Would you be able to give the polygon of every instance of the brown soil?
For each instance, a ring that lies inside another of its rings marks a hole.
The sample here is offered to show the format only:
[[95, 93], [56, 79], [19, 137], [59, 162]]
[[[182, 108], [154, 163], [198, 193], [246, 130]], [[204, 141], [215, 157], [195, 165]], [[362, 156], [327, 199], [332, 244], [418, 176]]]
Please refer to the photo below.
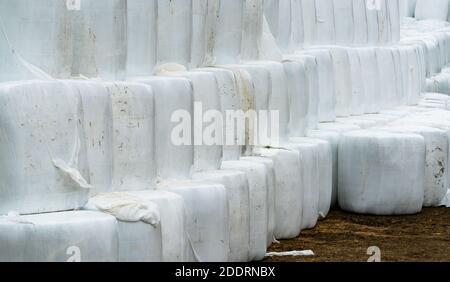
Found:
[[450, 208], [431, 208], [424, 209], [422, 213], [410, 216], [370, 216], [358, 215], [337, 211], [331, 212], [327, 218], [319, 223], [315, 229], [302, 232], [299, 238], [288, 240], [284, 240], [272, 246], [269, 251], [274, 252], [280, 252], [298, 250], [314, 250], [315, 256], [311, 257], [287, 257], [269, 258], [264, 261], [289, 262], [364, 262], [368, 260], [367, 249], [372, 246], [376, 246], [381, 249], [381, 261], [410, 262], [424, 261], [429, 262], [450, 262]]

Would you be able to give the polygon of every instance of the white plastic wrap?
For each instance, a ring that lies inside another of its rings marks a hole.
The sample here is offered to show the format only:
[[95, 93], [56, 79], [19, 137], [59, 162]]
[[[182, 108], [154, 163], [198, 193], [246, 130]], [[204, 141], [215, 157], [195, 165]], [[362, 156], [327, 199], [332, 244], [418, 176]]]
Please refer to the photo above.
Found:
[[[208, 68], [197, 69], [200, 71], [210, 72], [214, 74], [217, 82], [220, 101], [221, 109], [223, 116], [226, 116], [226, 112], [232, 110], [241, 110], [241, 101], [239, 93], [240, 88], [233, 71], [221, 68], [212, 67]], [[223, 151], [223, 161], [232, 160], [239, 160], [241, 153], [241, 146], [237, 145], [222, 145]], [[224, 124], [224, 140], [227, 140], [228, 135], [226, 129], [226, 124]], [[256, 83], [255, 86], [260, 86], [263, 81], [259, 82], [261, 83]]]
[[396, 87], [396, 77], [394, 59], [392, 50], [388, 48], [376, 48], [376, 56], [378, 61], [378, 65], [380, 77], [380, 91], [381, 97], [380, 101], [382, 109], [391, 108], [393, 107], [397, 90]]
[[216, 64], [227, 64], [238, 63], [240, 60], [240, 55], [242, 44], [242, 31], [244, 7], [245, 1], [239, 0], [220, 0], [220, 2], [217, 19], [217, 26], [214, 35], [214, 56]]
[[247, 176], [249, 187], [250, 222], [250, 245], [249, 260], [262, 260], [266, 253], [268, 225], [268, 197], [269, 181], [267, 167], [263, 164], [241, 160], [238, 161], [227, 161], [222, 163], [222, 169], [229, 170], [236, 170], [245, 172]]
[[[290, 142], [297, 143], [305, 143], [315, 145], [317, 150], [318, 166], [317, 170], [318, 176], [317, 183], [319, 192], [318, 213], [321, 218], [325, 218], [328, 214], [330, 210], [332, 198], [333, 182], [333, 158], [332, 145], [327, 141], [322, 140], [318, 139], [308, 138], [290, 138]], [[309, 160], [302, 159], [302, 165], [305, 166], [309, 163]], [[304, 199], [304, 207], [307, 207], [307, 201], [309, 200]], [[305, 190], [304, 192], [304, 198], [305, 196]], [[312, 187], [316, 189], [318, 188]]]
[[159, 208], [161, 219], [162, 245], [163, 262], [186, 262], [189, 258], [190, 248], [186, 226], [187, 222], [184, 202], [182, 197], [176, 194], [165, 191], [157, 190], [155, 191], [146, 191], [126, 192], [131, 196], [140, 198], [143, 201], [149, 201], [155, 203]]
[[161, 229], [161, 225], [154, 226], [141, 222], [128, 222], [118, 221], [117, 225], [119, 246], [119, 262], [159, 262], [163, 261], [162, 241], [163, 242]]
[[309, 143], [299, 142], [290, 142], [283, 145], [287, 148], [295, 151], [299, 153], [300, 161], [300, 170], [299, 174], [300, 178], [300, 186], [298, 191], [301, 195], [301, 203], [297, 204], [301, 211], [301, 230], [313, 228], [317, 223], [319, 216], [319, 200], [320, 192], [319, 177], [320, 171], [319, 173], [318, 145]]
[[361, 63], [360, 57], [357, 49], [348, 49], [348, 57], [350, 66], [351, 82], [351, 94], [350, 115], [360, 115], [364, 114], [364, 107], [362, 107], [365, 101], [364, 82], [362, 78], [362, 70], [363, 66]]
[[214, 13], [210, 11], [213, 1], [203, 0], [192, 0], [192, 24], [191, 45], [189, 66], [192, 68], [196, 68], [201, 66], [205, 63], [207, 63], [207, 54], [208, 50], [211, 46], [211, 42], [208, 42], [208, 38], [211, 34], [211, 32], [214, 28], [214, 22], [210, 21]]
[[163, 253], [162, 251], [163, 241], [161, 229], [161, 220], [160, 211], [157, 205], [150, 200], [125, 193], [116, 192], [112, 193], [102, 193], [90, 199], [88, 204], [82, 209], [101, 212], [113, 216], [118, 219], [117, 226], [117, 230], [119, 246], [119, 262], [158, 262], [163, 261]]
[[71, 212], [49, 213], [24, 216], [10, 216], [0, 218], [0, 261], [7, 262], [66, 262], [70, 261], [93, 262], [114, 262], [118, 260], [118, 246], [117, 223], [114, 217], [97, 212], [83, 211]]
[[302, 0], [303, 23], [304, 37], [304, 42], [305, 46], [310, 46], [315, 44], [317, 36], [316, 37], [317, 31], [316, 8], [315, 0]]
[[[153, 77], [145, 79], [136, 79], [136, 81], [150, 85], [152, 87], [155, 99], [155, 112], [156, 116], [155, 125], [155, 146], [157, 169], [158, 176], [167, 179], [185, 179], [189, 177], [193, 163], [193, 147], [186, 144], [176, 145], [171, 142], [172, 132], [179, 124], [180, 120], [174, 120], [178, 123], [172, 123], [172, 114], [178, 110], [183, 110], [193, 116], [193, 90], [190, 81], [185, 78], [177, 77]], [[192, 141], [193, 136], [189, 136], [188, 140]], [[190, 134], [190, 132], [184, 132], [184, 134]]]
[[409, 105], [415, 105], [419, 101], [421, 92], [421, 88], [420, 84], [421, 80], [420, 76], [420, 72], [419, 57], [416, 48], [412, 47], [407, 50], [408, 56], [408, 63], [410, 71], [409, 72], [409, 78], [410, 92], [409, 92], [407, 97], [407, 101]]
[[279, 131], [280, 137], [281, 139], [286, 138], [288, 131], [289, 112], [288, 87], [287, 77], [284, 69], [283, 64], [277, 62], [261, 61], [256, 62], [252, 62], [251, 64], [259, 66], [269, 71], [271, 78], [272, 83], [271, 87], [272, 87], [271, 95], [269, 99], [269, 105], [268, 110], [272, 110], [279, 111], [279, 120], [280, 124]]
[[319, 105], [318, 114], [319, 122], [333, 122], [336, 118], [335, 110], [336, 102], [335, 90], [334, 75], [334, 70], [333, 61], [329, 50], [323, 49], [308, 49], [301, 52], [301, 54], [311, 55], [316, 58], [317, 63], [319, 86]]
[[298, 236], [301, 230], [302, 210], [303, 197], [302, 188], [299, 184], [302, 183], [300, 157], [298, 152], [294, 151], [274, 149], [261, 149], [262, 156], [272, 159], [274, 164], [276, 185], [275, 196], [275, 223], [276, 221], [275, 236], [276, 239], [285, 239], [294, 238]]
[[[336, 20], [335, 16], [334, 1], [326, 0], [315, 0], [316, 27], [316, 37], [315, 44], [319, 45], [324, 44], [332, 44], [336, 43], [336, 37], [338, 36], [338, 32], [337, 28], [341, 28], [342, 19]], [[339, 36], [343, 35], [339, 31]]]
[[0, 214], [5, 214], [12, 211], [22, 214], [33, 213], [50, 212], [75, 209], [83, 206], [87, 200], [90, 186], [89, 167], [87, 162], [86, 145], [83, 129], [83, 109], [77, 87], [69, 82], [61, 81], [29, 81], [5, 83], [0, 85], [0, 121], [1, 126], [0, 145], [0, 176], [2, 180], [0, 184]]
[[351, 72], [350, 63], [348, 55], [348, 52], [346, 48], [334, 47], [336, 48], [330, 48], [330, 50], [334, 65], [334, 73], [335, 77], [334, 81], [335, 85], [336, 105], [336, 115], [339, 117], [344, 117], [350, 115], [352, 99], [352, 87]]
[[316, 58], [312, 56], [306, 55], [301, 58], [303, 60], [307, 77], [308, 89], [308, 104], [307, 125], [307, 129], [311, 130], [317, 128], [317, 124], [319, 123], [319, 86], [320, 80], [319, 82], [318, 66]]
[[[256, 110], [255, 84], [253, 79], [243, 65], [226, 65], [221, 67], [223, 67], [232, 71], [234, 75], [236, 80], [237, 90], [236, 94], [239, 100], [239, 107], [234, 110], [243, 111], [245, 115], [245, 113]], [[247, 116], [245, 126], [243, 126], [243, 130], [236, 127], [236, 131], [237, 141], [240, 141], [242, 145], [240, 146], [242, 155], [251, 155], [253, 151], [255, 142], [255, 138], [258, 136], [254, 135], [257, 124], [257, 118], [254, 114], [253, 116]], [[266, 84], [262, 84], [263, 88]]]
[[[194, 103], [201, 104], [201, 110], [200, 114], [204, 115], [209, 111], [214, 110], [220, 112], [220, 99], [218, 86], [214, 74], [200, 71], [196, 71], [192, 72], [188, 72], [180, 74], [191, 80], [194, 96]], [[215, 144], [204, 144], [205, 140], [197, 140], [194, 133], [194, 171], [214, 170], [219, 169], [223, 152], [219, 142]], [[211, 125], [203, 123], [202, 133], [200, 137], [203, 139]], [[201, 119], [201, 117], [196, 116], [198, 112], [194, 111], [193, 119], [195, 125], [197, 119]], [[208, 117], [214, 119], [215, 122], [217, 117]], [[215, 132], [215, 134], [221, 134], [221, 132]], [[207, 119], [206, 115], [203, 119]], [[209, 136], [207, 137], [211, 138], [214, 136]]]
[[68, 12], [73, 19], [74, 23], [73, 30], [73, 52], [72, 75], [77, 76], [81, 75], [94, 78], [99, 77], [103, 79], [123, 79], [125, 75], [127, 54], [127, 2], [124, 0], [83, 0], [79, 11], [73, 10]]
[[216, 171], [210, 171], [194, 173], [192, 179], [206, 181], [223, 184], [227, 191], [228, 202], [229, 210], [228, 223], [230, 238], [230, 246], [229, 261], [234, 262], [244, 262], [249, 260], [250, 250], [250, 216], [249, 185], [246, 174], [244, 172], [225, 170], [220, 170]]
[[[353, 17], [354, 19], [352, 0], [333, 0], [334, 18], [336, 34], [336, 43], [339, 45], [351, 45], [354, 41], [354, 24]], [[389, 0], [394, 1], [396, 0]]]
[[128, 42], [127, 49], [127, 76], [139, 76], [152, 74], [153, 67], [156, 63], [156, 41], [157, 32], [157, 0], [129, 0], [127, 3], [127, 38]]
[[386, 2], [387, 14], [387, 22], [388, 26], [389, 38], [388, 37], [389, 42], [397, 43], [400, 39], [400, 26], [401, 22], [400, 17], [400, 6], [399, 1], [401, 0], [387, 0]]
[[266, 246], [269, 247], [273, 243], [274, 239], [275, 225], [276, 225], [275, 220], [275, 201], [276, 181], [274, 163], [271, 159], [262, 157], [254, 156], [250, 156], [248, 157], [243, 157], [242, 160], [252, 162], [263, 164], [265, 165], [267, 172], [267, 181], [268, 185], [267, 196], [267, 218], [268, 222], [267, 227], [267, 235]]
[[441, 20], [446, 21], [448, 17], [448, 11], [449, 5], [448, 0], [417, 0], [416, 3], [415, 14], [415, 18], [419, 20], [431, 20], [429, 19], [437, 20]]
[[285, 69], [288, 83], [289, 107], [290, 118], [288, 127], [290, 136], [305, 136], [307, 127], [307, 119], [309, 100], [309, 92], [306, 68], [303, 62], [299, 61], [285, 61], [283, 65]]
[[366, 45], [368, 40], [368, 26], [366, 12], [367, 11], [366, 2], [368, 0], [353, 0], [353, 8], [354, 36], [353, 34], [354, 45]]
[[375, 46], [379, 44], [380, 40], [379, 29], [378, 14], [377, 10], [373, 9], [368, 9], [367, 2], [366, 3], [366, 10], [367, 24], [368, 42], [367, 40], [368, 45], [366, 46]]
[[398, 0], [377, 0], [378, 4], [378, 8], [376, 11], [377, 13], [378, 25], [379, 45], [384, 45], [389, 43], [390, 41], [390, 34], [389, 17], [387, 3], [388, 1], [391, 2], [396, 1]]
[[424, 199], [425, 146], [424, 140], [422, 136], [411, 134], [398, 134], [375, 131], [357, 131], [344, 134], [341, 140], [339, 150], [339, 205], [343, 210], [359, 213], [381, 215], [413, 214], [421, 211]]
[[421, 135], [425, 139], [426, 153], [425, 176], [425, 188], [424, 207], [428, 207], [439, 206], [442, 200], [446, 194], [448, 185], [447, 182], [448, 160], [449, 152], [448, 148], [449, 144], [449, 138], [446, 132], [442, 130], [425, 127], [412, 126], [410, 127], [406, 126], [398, 127], [391, 127], [383, 128], [381, 129], [402, 133], [412, 133]]
[[264, 3], [264, 9], [268, 24], [273, 35], [276, 40], [278, 45], [280, 49], [283, 53], [289, 53], [291, 48], [292, 30], [293, 26], [294, 28], [291, 16], [291, 1], [266, 0]]
[[255, 60], [259, 59], [261, 50], [260, 51], [263, 34], [264, 10], [264, 0], [245, 0], [245, 4], [243, 18], [242, 44], [241, 51], [241, 60]]
[[89, 165], [90, 177], [90, 182], [94, 189], [90, 192], [93, 194], [111, 191], [112, 187], [113, 169], [113, 147], [112, 143], [113, 139], [113, 128], [112, 107], [110, 94], [106, 86], [100, 83], [87, 81], [72, 81], [71, 83], [76, 85], [81, 95], [82, 105], [84, 113], [84, 136], [87, 148], [87, 156]]
[[224, 262], [228, 261], [230, 247], [229, 242], [229, 230], [228, 226], [229, 216], [228, 202], [226, 189], [223, 185], [191, 181], [177, 181], [173, 182], [169, 181], [162, 181], [157, 188], [172, 192], [181, 196], [184, 201], [186, 213], [186, 228], [192, 249], [192, 258], [188, 259], [200, 262]]
[[157, 5], [157, 61], [159, 64], [164, 63], [178, 63], [187, 66], [190, 61], [192, 22], [192, 0], [173, 0], [169, 1], [165, 0], [158, 0]]
[[365, 96], [364, 104], [362, 105], [365, 113], [376, 113], [381, 110], [380, 99], [380, 80], [378, 64], [375, 49], [371, 48], [362, 48], [358, 49], [360, 61], [362, 68], [362, 78], [364, 82], [364, 90]]
[[331, 148], [332, 164], [332, 176], [331, 180], [332, 182], [331, 205], [333, 208], [337, 202], [338, 178], [338, 148], [340, 137], [340, 133], [335, 132], [331, 131], [317, 130], [312, 130], [314, 131], [309, 131], [307, 136], [313, 138], [324, 140], [328, 142]]
[[117, 83], [109, 83], [106, 85], [111, 96], [113, 123], [113, 170], [112, 191], [146, 190], [154, 188], [154, 181], [156, 177], [154, 124], [155, 120], [154, 107], [154, 99], [152, 89], [148, 85], [127, 82]]
[[17, 0], [18, 1], [2, 0], [0, 3], [0, 55], [1, 59], [0, 68], [0, 81], [20, 80], [42, 78], [40, 72], [32, 66], [34, 66], [52, 76], [62, 78], [70, 77], [72, 57], [72, 25], [66, 9], [65, 1], [56, 2], [52, 1]]
[[303, 28], [304, 24], [303, 21], [302, 4], [300, 0], [291, 0], [291, 34], [292, 32], [291, 39], [291, 50], [295, 51], [303, 47], [304, 43], [304, 32]]

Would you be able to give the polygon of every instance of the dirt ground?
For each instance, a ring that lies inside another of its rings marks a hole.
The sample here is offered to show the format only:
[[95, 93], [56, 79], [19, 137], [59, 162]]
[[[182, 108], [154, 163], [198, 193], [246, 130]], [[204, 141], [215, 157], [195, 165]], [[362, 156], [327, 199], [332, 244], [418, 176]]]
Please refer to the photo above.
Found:
[[315, 229], [302, 232], [299, 238], [289, 240], [285, 240], [273, 245], [269, 251], [274, 252], [280, 252], [298, 250], [312, 250], [316, 255], [312, 257], [287, 257], [269, 258], [264, 261], [307, 262], [364, 262], [368, 260], [367, 249], [372, 246], [378, 246], [381, 252], [381, 261], [394, 262], [415, 262], [419, 261], [434, 262], [450, 262], [450, 208], [425, 208], [422, 213], [410, 216], [366, 216], [347, 213], [340, 211], [334, 211], [324, 220], [319, 223]]

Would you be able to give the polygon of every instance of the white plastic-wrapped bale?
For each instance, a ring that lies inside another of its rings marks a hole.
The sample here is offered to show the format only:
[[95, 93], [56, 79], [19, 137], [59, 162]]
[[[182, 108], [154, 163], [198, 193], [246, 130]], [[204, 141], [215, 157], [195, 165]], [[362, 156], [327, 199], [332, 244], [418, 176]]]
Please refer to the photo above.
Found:
[[[238, 94], [241, 88], [237, 80], [233, 71], [222, 68], [212, 67], [207, 68], [196, 69], [202, 71], [209, 72], [213, 73], [215, 77], [217, 82], [221, 108], [221, 112], [225, 118], [227, 111], [238, 110], [242, 109], [240, 95]], [[222, 146], [223, 150], [223, 161], [232, 160], [238, 160], [241, 155], [241, 146], [238, 144], [228, 144], [227, 142], [223, 142], [226, 144]], [[229, 140], [226, 138], [234, 138], [239, 135], [232, 135], [237, 133], [235, 129], [233, 133], [226, 131], [226, 124], [224, 124], [223, 133], [224, 131], [223, 140]], [[265, 83], [262, 80], [261, 83]], [[258, 83], [257, 85], [262, 85]]]
[[291, 16], [291, 1], [267, 0], [269, 1], [264, 1], [264, 9], [267, 21], [269, 25], [271, 31], [273, 35], [276, 40], [278, 45], [283, 53], [290, 53], [291, 49], [292, 31], [293, 26]]
[[[220, 101], [218, 85], [214, 74], [200, 71], [194, 71], [179, 74], [191, 80], [194, 96], [194, 124], [197, 124], [195, 120], [203, 117], [203, 121], [209, 121], [213, 124], [202, 124], [202, 134], [194, 134], [194, 171], [214, 170], [219, 169], [223, 154], [221, 144], [223, 144], [222, 128], [216, 128], [215, 124], [221, 121]], [[201, 117], [195, 116], [201, 113]]]
[[271, 94], [269, 97], [269, 102], [267, 110], [279, 112], [279, 122], [280, 126], [279, 131], [279, 135], [281, 139], [286, 138], [288, 133], [288, 128], [289, 114], [288, 107], [289, 109], [288, 88], [288, 83], [286, 74], [282, 63], [265, 61], [250, 62], [249, 64], [261, 67], [269, 71], [272, 83], [271, 88]]
[[[193, 138], [190, 132], [184, 132], [178, 127], [184, 125], [182, 121], [187, 122], [182, 118], [191, 118], [193, 115], [193, 93], [192, 84], [186, 78], [176, 77], [153, 77], [149, 78], [139, 78], [134, 80], [152, 86], [155, 99], [155, 113], [156, 117], [155, 122], [155, 146], [157, 170], [157, 175], [165, 179], [187, 179], [190, 175], [193, 162], [193, 147], [191, 146]], [[172, 141], [173, 130], [180, 129], [177, 133], [183, 134], [175, 145]], [[181, 114], [175, 117], [174, 121], [179, 122], [178, 126], [172, 122], [173, 115], [177, 110]], [[190, 126], [190, 120], [188, 126]]]
[[118, 221], [117, 225], [119, 246], [119, 255], [118, 262], [159, 262], [163, 261], [162, 241], [163, 243], [161, 225], [154, 226], [143, 222], [130, 222]]
[[50, 1], [16, 0], [18, 1], [0, 0], [0, 22], [1, 27], [0, 40], [0, 81], [23, 80], [29, 79], [46, 78], [46, 73], [52, 76], [62, 78], [68, 78], [71, 72], [72, 54], [72, 25], [66, 9], [65, 1], [54, 2]]
[[305, 49], [307, 50], [302, 50], [301, 54], [311, 55], [316, 58], [317, 64], [318, 73], [319, 89], [319, 105], [318, 114], [319, 122], [333, 122], [336, 118], [335, 110], [336, 102], [335, 90], [334, 75], [334, 69], [333, 62], [330, 51], [325, 49]]
[[388, 43], [397, 43], [400, 39], [401, 18], [400, 15], [400, 5], [399, 0], [387, 0], [386, 3], [388, 31], [389, 33]]
[[244, 6], [245, 2], [241, 0], [219, 0], [220, 4], [218, 8], [217, 20], [214, 38], [213, 56], [216, 64], [227, 64], [238, 63], [240, 60], [240, 55], [242, 44], [242, 30]]
[[365, 101], [362, 106], [364, 109], [364, 113], [376, 113], [381, 110], [380, 99], [380, 78], [378, 64], [375, 49], [373, 48], [359, 48], [358, 50], [360, 58], [360, 62], [362, 67], [362, 78], [364, 82], [363, 87], [364, 85]]
[[366, 4], [366, 0], [353, 0], [353, 14], [354, 30], [353, 41], [354, 45], [359, 46], [363, 46], [367, 44], [368, 38], [368, 26], [366, 13], [367, 9]]
[[1, 126], [0, 145], [0, 176], [2, 180], [0, 184], [0, 214], [5, 214], [12, 211], [22, 214], [50, 212], [69, 210], [82, 207], [88, 199], [90, 184], [89, 169], [86, 152], [86, 144], [83, 129], [83, 109], [78, 90], [72, 83], [61, 81], [29, 81], [25, 82], [13, 82], [0, 84], [0, 121]]
[[225, 187], [223, 185], [204, 182], [192, 181], [163, 181], [158, 184], [158, 189], [163, 189], [179, 195], [183, 198], [186, 212], [186, 228], [192, 251], [190, 255], [189, 261], [208, 262], [228, 262], [229, 254], [230, 249], [229, 240], [230, 235], [228, 226], [229, 222], [229, 214], [227, 194]]
[[263, 36], [264, 16], [264, 0], [245, 0], [243, 17], [243, 21], [241, 55], [241, 60], [255, 60], [259, 59], [261, 51], [261, 44]]
[[393, 107], [397, 90], [396, 87], [396, 77], [394, 61], [393, 52], [390, 48], [377, 48], [375, 52], [378, 60], [378, 65], [380, 77], [380, 91], [381, 97], [380, 101], [382, 109], [389, 108]]
[[377, 122], [373, 120], [369, 120], [364, 118], [364, 116], [350, 116], [352, 117], [342, 118], [337, 118], [336, 122], [343, 124], [348, 124], [355, 125], [361, 128], [362, 129], [367, 129], [373, 127], [377, 125]]
[[163, 260], [162, 249], [162, 235], [160, 221], [160, 212], [156, 204], [148, 200], [139, 198], [128, 194], [124, 192], [112, 192], [108, 193], [100, 193], [90, 198], [89, 202], [82, 208], [85, 210], [99, 212], [113, 216], [117, 219], [117, 228], [119, 255], [119, 261], [124, 262], [134, 262], [138, 261], [151, 262]]
[[182, 197], [176, 194], [166, 191], [156, 190], [154, 191], [138, 191], [126, 192], [126, 194], [140, 199], [144, 201], [150, 201], [157, 205], [160, 215], [162, 238], [162, 257], [164, 262], [186, 262], [190, 257], [190, 253], [191, 251], [187, 234], [185, 205]]
[[448, 152], [449, 142], [448, 136], [445, 131], [429, 127], [409, 126], [392, 126], [379, 129], [402, 133], [412, 133], [421, 135], [425, 139], [426, 153], [425, 176], [425, 188], [424, 207], [428, 207], [439, 206], [447, 191], [447, 175], [449, 150]]
[[338, 198], [340, 207], [344, 210], [363, 214], [390, 215], [413, 214], [421, 211], [424, 199], [425, 146], [423, 136], [412, 134], [399, 134], [376, 131], [370, 131], [356, 131], [344, 134], [339, 145], [339, 185]]
[[416, 3], [415, 14], [415, 18], [419, 20], [430, 20], [430, 19], [446, 21], [448, 17], [448, 11], [449, 5], [448, 0], [417, 0]]
[[[340, 28], [339, 32], [339, 36], [337, 28], [342, 27], [342, 19], [337, 20], [337, 19], [334, 7], [334, 1], [326, 0], [315, 0], [315, 5], [316, 27], [316, 37], [314, 43], [316, 45], [331, 44], [335, 44], [338, 36], [340, 40], [343, 32]], [[335, 23], [337, 24], [335, 27]]]
[[307, 129], [310, 130], [316, 129], [319, 122], [319, 85], [318, 66], [316, 58], [312, 56], [306, 55], [301, 57], [303, 61], [305, 66], [305, 71], [307, 76], [308, 92], [308, 104], [307, 125]]
[[77, 87], [81, 96], [84, 118], [83, 124], [84, 128], [84, 137], [87, 149], [87, 156], [90, 174], [90, 182], [93, 186], [92, 194], [103, 192], [110, 192], [112, 187], [113, 159], [113, 147], [112, 143], [113, 137], [113, 123], [111, 97], [107, 88], [104, 84], [96, 82], [84, 81], [71, 81]]
[[364, 86], [364, 82], [362, 78], [362, 69], [363, 67], [357, 49], [348, 49], [348, 56], [350, 65], [351, 79], [351, 100], [350, 111], [351, 115], [360, 115], [364, 114], [364, 107], [360, 106], [364, 104], [365, 97]]
[[331, 131], [317, 130], [313, 130], [308, 132], [307, 136], [313, 138], [324, 140], [330, 144], [332, 156], [332, 179], [331, 177], [332, 184], [331, 203], [331, 207], [335, 206], [337, 202], [338, 178], [338, 148], [340, 137], [340, 133]]
[[158, 0], [157, 5], [157, 63], [161, 64], [166, 63], [178, 63], [187, 66], [190, 61], [191, 40], [192, 28], [192, 0], [173, 0], [169, 1], [163, 0]]
[[245, 262], [249, 260], [250, 250], [250, 215], [249, 184], [245, 172], [225, 170], [220, 170], [216, 171], [210, 171], [193, 173], [192, 178], [196, 180], [206, 181], [215, 183], [219, 183], [225, 186], [227, 192], [229, 211], [228, 222], [230, 245], [229, 261], [234, 262]]
[[299, 153], [300, 167], [299, 173], [300, 181], [297, 185], [296, 192], [300, 193], [301, 201], [295, 208], [300, 209], [301, 217], [300, 223], [301, 230], [313, 228], [317, 223], [319, 216], [319, 198], [320, 194], [319, 179], [319, 169], [318, 148], [317, 144], [297, 143], [290, 142], [282, 145], [286, 148], [295, 151]]
[[250, 224], [250, 245], [249, 260], [262, 260], [266, 254], [268, 225], [268, 212], [267, 207], [269, 183], [267, 167], [263, 164], [242, 160], [237, 161], [227, 161], [222, 163], [222, 169], [229, 170], [236, 170], [245, 172], [247, 176], [249, 187]]
[[309, 99], [309, 91], [306, 73], [306, 68], [303, 62], [299, 61], [285, 61], [283, 65], [285, 69], [288, 83], [289, 105], [290, 106], [289, 111], [290, 116], [289, 121], [289, 125], [288, 127], [290, 136], [306, 136]]
[[[353, 10], [353, 5], [352, 0], [333, 0], [334, 19], [336, 35], [336, 44], [341, 45], [351, 45], [354, 41], [354, 24], [353, 17], [354, 19]], [[331, 2], [330, 0], [326, 2]]]
[[380, 41], [379, 27], [378, 12], [377, 10], [372, 8], [367, 5], [368, 2], [366, 0], [366, 9], [367, 27], [368, 39], [367, 41], [368, 45], [366, 46], [374, 46], [379, 45]]
[[310, 46], [315, 44], [317, 36], [317, 28], [316, 11], [316, 7], [315, 0], [302, 0], [302, 11], [303, 19], [304, 41], [304, 45], [306, 46]]
[[329, 49], [330, 50], [334, 65], [334, 73], [335, 77], [334, 81], [335, 85], [336, 105], [336, 116], [341, 117], [349, 116], [351, 107], [352, 99], [352, 88], [351, 71], [347, 48], [338, 47], [334, 47]]
[[73, 52], [72, 75], [77, 76], [81, 75], [84, 76], [112, 80], [123, 79], [125, 75], [127, 55], [127, 34], [126, 30], [127, 22], [127, 1], [123, 0], [86, 0], [82, 2], [82, 9], [68, 11], [74, 22], [73, 31]]
[[266, 166], [267, 172], [267, 181], [268, 185], [267, 196], [267, 216], [268, 220], [267, 229], [267, 237], [266, 246], [268, 247], [272, 244], [274, 240], [275, 224], [275, 201], [276, 181], [274, 163], [271, 159], [262, 157], [254, 156], [247, 157], [243, 157], [242, 160], [263, 164]]
[[5, 262], [100, 262], [114, 262], [118, 260], [118, 247], [117, 222], [114, 217], [102, 213], [86, 211], [77, 211], [29, 215], [25, 216], [11, 215], [0, 218], [0, 261]]
[[292, 0], [290, 4], [291, 4], [291, 31], [292, 35], [291, 42], [291, 49], [294, 51], [299, 49], [303, 47], [304, 43], [303, 16], [302, 10], [303, 10], [301, 1], [297, 0]]
[[[333, 163], [332, 148], [329, 142], [324, 140], [309, 138], [290, 138], [290, 142], [297, 143], [305, 143], [315, 145], [317, 150], [318, 162], [318, 167], [317, 171], [318, 175], [317, 184], [317, 188], [311, 187], [319, 190], [319, 194], [318, 213], [321, 218], [325, 218], [328, 214], [330, 210], [331, 206], [333, 185], [332, 183], [333, 177]], [[302, 159], [302, 165], [305, 166], [309, 164], [309, 160], [305, 159]], [[304, 199], [304, 207], [306, 207], [308, 200]], [[305, 188], [304, 190], [304, 198], [305, 196]], [[301, 154], [301, 159], [303, 156]]]
[[157, 10], [157, 0], [128, 0], [127, 5], [127, 76], [140, 76], [152, 74], [153, 67], [156, 63]]
[[152, 89], [148, 85], [126, 82], [106, 83], [106, 85], [111, 96], [113, 124], [113, 169], [112, 191], [127, 191], [146, 190], [154, 188], [154, 181], [156, 177], [156, 172], [154, 144], [154, 124], [155, 120], [154, 109], [154, 99]]
[[302, 179], [300, 175], [301, 170], [300, 157], [299, 153], [296, 151], [273, 149], [261, 149], [261, 156], [269, 158], [273, 161], [274, 164], [276, 185], [275, 196], [275, 224], [276, 222], [275, 235], [275, 239], [285, 239], [294, 238], [299, 235], [301, 230], [302, 208], [303, 199], [301, 183]]

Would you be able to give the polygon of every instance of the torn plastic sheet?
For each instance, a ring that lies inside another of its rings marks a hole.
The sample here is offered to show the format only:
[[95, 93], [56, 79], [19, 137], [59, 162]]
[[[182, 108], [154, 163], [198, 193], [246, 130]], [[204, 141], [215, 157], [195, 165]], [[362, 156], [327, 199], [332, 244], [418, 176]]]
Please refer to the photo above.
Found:
[[126, 193], [115, 192], [113, 193], [105, 193], [99, 194], [91, 198], [85, 208], [88, 210], [97, 210], [111, 215], [122, 221], [129, 222], [136, 222], [141, 221], [154, 226], [160, 225], [160, 216], [158, 207], [154, 203]]

